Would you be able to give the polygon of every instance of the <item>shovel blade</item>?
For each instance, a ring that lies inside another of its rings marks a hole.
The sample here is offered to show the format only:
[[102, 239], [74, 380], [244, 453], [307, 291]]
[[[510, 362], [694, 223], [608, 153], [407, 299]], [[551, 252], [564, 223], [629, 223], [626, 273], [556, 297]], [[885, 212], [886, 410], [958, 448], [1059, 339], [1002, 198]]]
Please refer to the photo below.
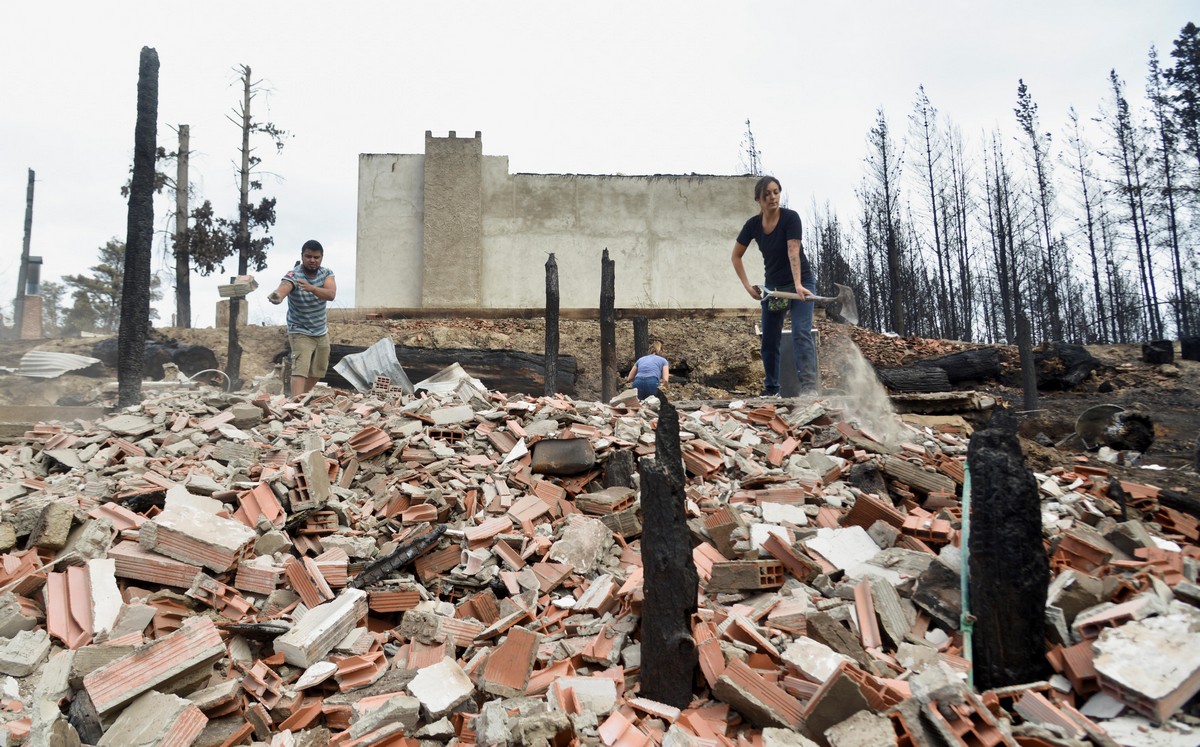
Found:
[[834, 283], [838, 293], [826, 307], [827, 317], [837, 322], [858, 325], [859, 319], [855, 295], [852, 289], [848, 286]]

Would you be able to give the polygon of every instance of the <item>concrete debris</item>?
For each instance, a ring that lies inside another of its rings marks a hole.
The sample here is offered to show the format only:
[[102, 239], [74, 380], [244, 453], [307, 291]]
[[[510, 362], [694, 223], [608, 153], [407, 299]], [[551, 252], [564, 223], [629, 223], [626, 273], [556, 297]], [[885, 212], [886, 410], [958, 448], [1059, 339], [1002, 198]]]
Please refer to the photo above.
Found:
[[899, 446], [888, 446], [821, 400], [678, 404], [687, 527], [700, 584], [699, 608], [688, 623], [701, 670], [691, 703], [670, 705], [641, 696], [642, 514], [636, 463], [655, 454], [657, 419], [667, 404], [620, 396], [608, 404], [490, 392], [456, 366], [413, 387], [378, 376], [349, 393], [321, 387], [297, 400], [265, 392], [243, 397], [200, 388], [153, 394], [141, 405], [93, 420], [41, 423], [0, 448], [0, 671], [3, 675], [0, 743], [362, 745], [689, 745], [755, 746], [1112, 744], [1104, 728], [1148, 717], [1170, 732], [1197, 728], [1187, 705], [1200, 688], [1198, 519], [1159, 503], [1157, 487], [1110, 479], [1107, 468], [1087, 461], [1036, 476], [1051, 570], [1045, 619], [1051, 680], [978, 693], [967, 684], [971, 664], [960, 626], [961, 496], [970, 426], [957, 416], [896, 420]]

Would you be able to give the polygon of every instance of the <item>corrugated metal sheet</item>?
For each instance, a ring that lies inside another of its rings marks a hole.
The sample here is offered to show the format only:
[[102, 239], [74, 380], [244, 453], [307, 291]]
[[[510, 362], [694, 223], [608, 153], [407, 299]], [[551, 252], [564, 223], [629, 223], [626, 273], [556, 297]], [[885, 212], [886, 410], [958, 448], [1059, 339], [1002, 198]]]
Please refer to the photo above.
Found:
[[15, 373], [25, 376], [43, 378], [55, 378], [70, 371], [82, 369], [101, 362], [100, 359], [68, 353], [35, 350], [27, 353], [21, 358], [20, 366]]
[[376, 376], [387, 376], [393, 386], [400, 386], [406, 394], [411, 394], [415, 391], [412, 383], [396, 358], [394, 342], [389, 338], [382, 338], [362, 352], [344, 356], [333, 368], [362, 393], [372, 390]]

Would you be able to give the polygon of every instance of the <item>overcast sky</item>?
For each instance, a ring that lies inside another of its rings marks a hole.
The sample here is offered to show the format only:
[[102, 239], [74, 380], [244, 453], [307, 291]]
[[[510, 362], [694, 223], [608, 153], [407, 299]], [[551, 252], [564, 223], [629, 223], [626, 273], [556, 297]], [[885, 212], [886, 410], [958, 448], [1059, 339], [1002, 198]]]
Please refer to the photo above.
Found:
[[[338, 306], [353, 307], [358, 154], [422, 152], [426, 129], [437, 135], [482, 133], [484, 155], [508, 155], [513, 173], [738, 174], [740, 144], [749, 118], [767, 169], [781, 179], [792, 206], [805, 214], [812, 203], [829, 201], [849, 218], [876, 109], [883, 108], [897, 135], [903, 135], [917, 86], [977, 144], [996, 127], [1012, 134], [1018, 78], [1028, 84], [1045, 128], [1060, 141], [1068, 105], [1090, 118], [1106, 98], [1111, 67], [1127, 81], [1131, 102], [1140, 100], [1149, 48], [1156, 44], [1165, 65], [1181, 26], [1200, 17], [1196, 2], [1105, 0], [770, 2], [655, 1], [451, 2], [225, 2], [58, 2], [0, 5], [0, 307], [10, 316], [23, 234], [28, 168], [36, 172], [31, 254], [44, 257], [43, 281], [87, 270], [106, 240], [126, 237], [126, 203], [119, 193], [131, 163], [140, 49], [151, 46], [159, 53], [159, 145], [176, 148], [175, 124], [190, 124], [192, 184], [222, 215], [235, 216], [238, 128], [226, 119], [241, 98], [236, 66], [247, 63], [268, 91], [255, 100], [254, 114], [293, 134], [279, 156], [263, 141], [264, 194], [278, 199], [274, 249], [259, 284], [271, 287], [309, 237], [320, 239], [339, 282]], [[193, 279], [194, 324], [212, 325], [216, 280]], [[174, 305], [170, 265], [157, 238], [154, 260], [166, 286], [158, 323], [169, 321]], [[265, 289], [251, 296], [251, 323], [280, 321], [281, 312], [265, 302]], [[154, 201], [160, 217], [173, 208], [166, 192]], [[730, 241], [711, 250], [728, 254], [739, 226], [730, 226]]]

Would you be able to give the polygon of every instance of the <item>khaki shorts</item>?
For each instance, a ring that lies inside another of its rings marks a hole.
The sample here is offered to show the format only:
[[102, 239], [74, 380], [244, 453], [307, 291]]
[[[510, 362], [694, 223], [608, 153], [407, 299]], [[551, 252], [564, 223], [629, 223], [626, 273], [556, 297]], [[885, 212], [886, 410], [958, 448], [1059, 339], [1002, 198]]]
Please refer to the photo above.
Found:
[[327, 372], [330, 353], [330, 344], [328, 334], [320, 336], [311, 336], [302, 334], [292, 333], [288, 335], [291, 352], [291, 375], [309, 378], [323, 378]]

